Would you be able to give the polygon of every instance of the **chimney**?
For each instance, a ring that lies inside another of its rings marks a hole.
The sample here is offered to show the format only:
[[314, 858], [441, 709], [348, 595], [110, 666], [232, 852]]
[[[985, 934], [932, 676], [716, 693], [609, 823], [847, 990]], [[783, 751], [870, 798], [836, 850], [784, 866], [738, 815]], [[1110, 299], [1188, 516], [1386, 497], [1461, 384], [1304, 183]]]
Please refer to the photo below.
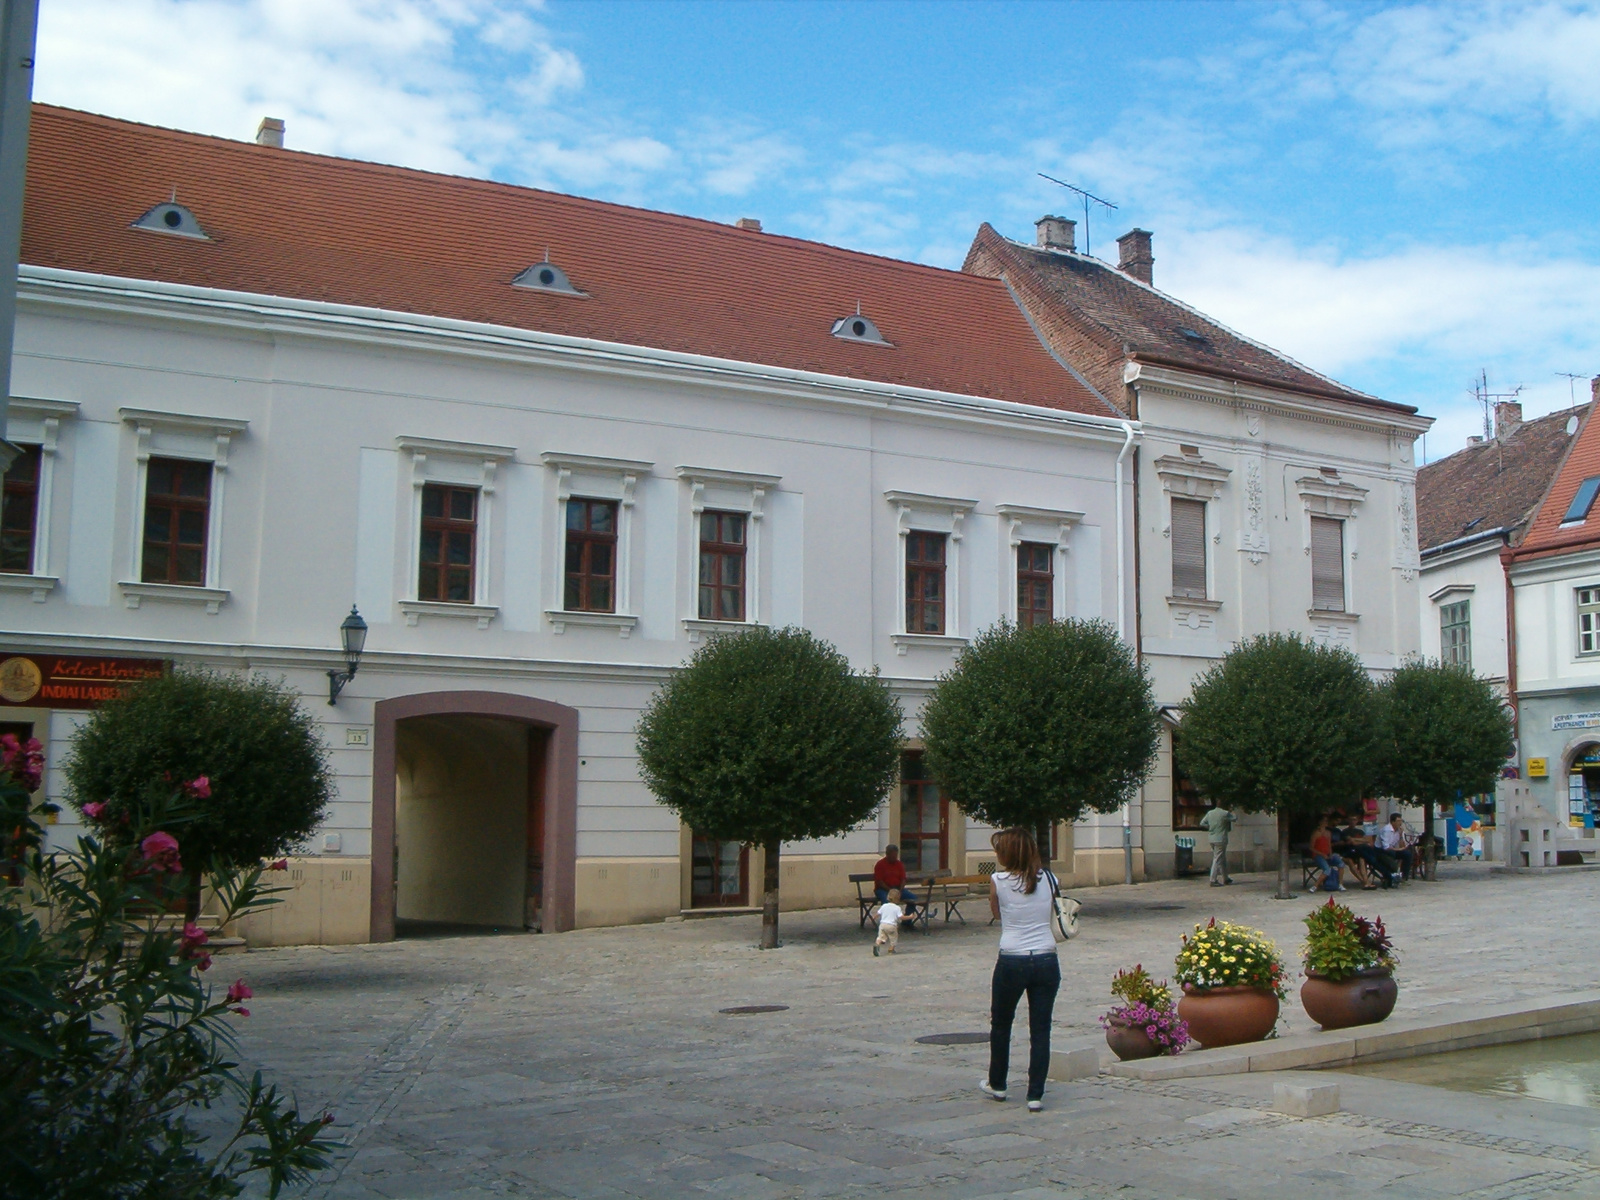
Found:
[[1467, 442], [1467, 446], [1478, 446], [1484, 444], [1484, 438], [1480, 435], [1468, 435]]
[[1116, 239], [1119, 249], [1119, 269], [1145, 284], [1152, 284], [1153, 256], [1151, 246], [1152, 233], [1136, 228]]
[[756, 232], [762, 232], [762, 223], [758, 218], [739, 218], [736, 222], [736, 227], [742, 230], [746, 230]]
[[284, 145], [285, 123], [281, 118], [265, 117], [260, 122], [255, 139], [258, 144], [281, 149]]
[[1591, 401], [1600, 406], [1600, 374], [1591, 379]]
[[1494, 404], [1494, 423], [1495, 439], [1503, 441], [1513, 436], [1524, 420], [1521, 403], [1505, 401]]
[[1046, 215], [1036, 221], [1036, 244], [1041, 247], [1075, 252], [1075, 221], [1059, 216]]

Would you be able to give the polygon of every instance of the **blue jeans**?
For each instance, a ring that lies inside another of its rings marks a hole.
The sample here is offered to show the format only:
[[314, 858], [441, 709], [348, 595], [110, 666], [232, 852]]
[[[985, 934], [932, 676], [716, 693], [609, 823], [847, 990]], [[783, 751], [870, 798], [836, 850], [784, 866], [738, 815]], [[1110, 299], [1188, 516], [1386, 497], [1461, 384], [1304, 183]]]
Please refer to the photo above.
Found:
[[[1313, 859], [1324, 872], [1325, 878], [1323, 890], [1336, 891], [1341, 884], [1340, 871], [1344, 861], [1337, 855], [1322, 856], [1317, 854]], [[1334, 886], [1329, 888], [1326, 882], [1331, 880]]]
[[996, 1090], [1005, 1090], [1010, 1060], [1011, 1031], [1019, 1001], [1025, 992], [1028, 997], [1030, 1048], [1027, 1100], [1042, 1100], [1050, 1059], [1050, 1038], [1053, 1006], [1061, 981], [1058, 955], [1054, 951], [1021, 955], [999, 954], [993, 974], [992, 990], [989, 1085]]
[[[916, 899], [913, 893], [907, 888], [901, 888], [901, 906], [907, 910], [909, 916], [916, 906]], [[888, 898], [888, 894], [891, 889], [880, 887], [876, 887], [873, 891], [878, 904], [884, 903]]]

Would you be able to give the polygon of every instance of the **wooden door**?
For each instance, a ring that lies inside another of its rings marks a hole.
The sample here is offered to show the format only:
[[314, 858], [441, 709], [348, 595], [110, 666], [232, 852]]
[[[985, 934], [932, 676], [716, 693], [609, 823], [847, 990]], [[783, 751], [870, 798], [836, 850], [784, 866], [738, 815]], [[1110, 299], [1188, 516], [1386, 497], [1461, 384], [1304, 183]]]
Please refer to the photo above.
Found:
[[749, 901], [748, 874], [748, 846], [696, 836], [693, 840], [691, 872], [691, 906], [695, 908], [712, 907], [746, 907]]
[[902, 756], [901, 774], [900, 830], [896, 840], [900, 847], [900, 855], [910, 876], [948, 868], [949, 835], [949, 804], [937, 782], [928, 777], [922, 751], [908, 751]]

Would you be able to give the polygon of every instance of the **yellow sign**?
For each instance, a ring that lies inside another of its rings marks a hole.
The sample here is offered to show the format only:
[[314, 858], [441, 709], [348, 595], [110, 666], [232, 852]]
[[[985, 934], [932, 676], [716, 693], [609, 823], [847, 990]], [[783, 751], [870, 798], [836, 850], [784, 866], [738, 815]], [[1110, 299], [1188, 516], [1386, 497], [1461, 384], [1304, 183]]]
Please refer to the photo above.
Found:
[[1528, 763], [1528, 778], [1546, 778], [1548, 774], [1547, 767], [1547, 760], [1543, 758], [1529, 758]]

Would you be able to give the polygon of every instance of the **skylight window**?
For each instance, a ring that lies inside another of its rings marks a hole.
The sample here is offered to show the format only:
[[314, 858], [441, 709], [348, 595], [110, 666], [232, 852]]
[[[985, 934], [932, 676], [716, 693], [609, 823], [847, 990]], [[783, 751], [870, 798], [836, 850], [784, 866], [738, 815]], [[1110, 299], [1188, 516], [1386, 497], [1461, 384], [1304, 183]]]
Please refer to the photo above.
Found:
[[211, 240], [199, 223], [193, 212], [184, 206], [173, 202], [159, 204], [145, 213], [132, 224], [134, 228], [199, 240]]
[[1600, 476], [1586, 477], [1579, 487], [1561, 522], [1564, 525], [1585, 521], [1600, 491]]
[[873, 321], [863, 315], [859, 311], [855, 314], [841, 318], [833, 323], [831, 332], [834, 336], [844, 340], [884, 346], [892, 345], [883, 336]]
[[580, 296], [585, 294], [575, 287], [562, 269], [547, 259], [527, 268], [514, 277], [511, 282], [513, 286], [526, 289]]
[[1196, 344], [1202, 344], [1206, 343], [1207, 339], [1203, 334], [1189, 327], [1179, 327], [1178, 332], [1187, 340]]

